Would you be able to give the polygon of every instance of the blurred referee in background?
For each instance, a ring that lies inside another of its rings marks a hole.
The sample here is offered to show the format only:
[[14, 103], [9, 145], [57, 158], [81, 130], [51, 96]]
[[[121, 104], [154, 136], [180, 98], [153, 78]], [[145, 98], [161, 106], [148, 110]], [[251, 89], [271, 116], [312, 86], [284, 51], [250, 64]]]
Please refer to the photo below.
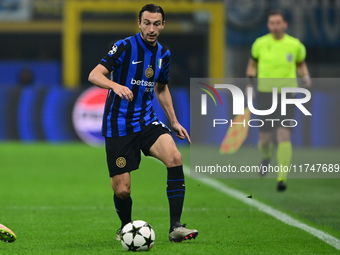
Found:
[[[305, 61], [306, 55], [306, 51], [304, 45], [297, 39], [285, 33], [288, 25], [284, 14], [280, 11], [272, 10], [268, 16], [267, 25], [270, 33], [256, 39], [251, 48], [251, 57], [248, 63], [246, 73], [248, 82], [247, 86], [254, 86], [256, 75], [258, 79], [256, 98], [257, 100], [257, 108], [260, 110], [266, 110], [271, 108], [272, 102], [272, 91], [273, 87], [278, 87], [278, 93], [282, 92], [280, 87], [298, 87], [296, 72], [303, 78], [305, 87], [310, 87], [311, 83], [307, 66]], [[273, 151], [273, 131], [276, 130], [276, 137], [278, 145], [276, 157], [278, 166], [289, 166], [292, 158], [291, 128], [277, 125], [273, 127], [271, 122], [264, 121], [265, 124], [260, 128], [258, 147], [263, 156], [261, 166], [268, 166], [272, 157]], [[259, 119], [283, 119], [281, 115], [281, 102], [279, 94], [278, 99], [278, 106], [275, 112], [268, 116], [258, 116]], [[278, 178], [277, 190], [282, 191], [286, 190], [287, 173], [279, 171]], [[287, 105], [287, 114], [284, 119], [294, 119], [294, 105]], [[291, 78], [289, 79], [263, 79], [261, 78]], [[294, 98], [296, 96], [292, 93], [286, 97]], [[260, 173], [263, 177], [265, 173], [262, 168]], [[278, 120], [274, 123], [281, 123]]]

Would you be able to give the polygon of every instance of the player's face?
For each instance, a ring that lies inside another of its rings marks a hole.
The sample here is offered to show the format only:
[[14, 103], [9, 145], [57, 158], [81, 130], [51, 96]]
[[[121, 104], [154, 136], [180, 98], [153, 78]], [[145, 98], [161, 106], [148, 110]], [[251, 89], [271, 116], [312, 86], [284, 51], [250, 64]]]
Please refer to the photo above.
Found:
[[270, 16], [269, 16], [267, 25], [270, 32], [271, 33], [272, 33], [274, 37], [281, 37], [285, 32], [287, 28], [287, 23], [283, 18], [281, 15], [272, 15]]
[[158, 39], [160, 33], [164, 27], [165, 21], [163, 23], [161, 13], [151, 13], [147, 11], [144, 11], [141, 16], [141, 20], [138, 20], [138, 24], [140, 29], [142, 38], [147, 42], [152, 45], [155, 46]]

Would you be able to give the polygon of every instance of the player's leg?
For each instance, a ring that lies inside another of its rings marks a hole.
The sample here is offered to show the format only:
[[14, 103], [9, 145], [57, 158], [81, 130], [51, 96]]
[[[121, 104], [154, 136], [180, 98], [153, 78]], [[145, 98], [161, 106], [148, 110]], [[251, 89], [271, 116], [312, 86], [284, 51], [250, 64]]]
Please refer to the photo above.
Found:
[[121, 221], [121, 228], [128, 223], [132, 221], [131, 219], [132, 205], [132, 200], [130, 195], [131, 193], [131, 181], [130, 174], [131, 173], [128, 172], [121, 174], [111, 177], [111, 185], [114, 192], [114, 202], [117, 213]]
[[180, 222], [181, 215], [182, 211], [185, 194], [185, 186], [181, 152], [180, 154], [172, 138], [169, 134], [162, 134], [152, 146], [150, 149], [150, 155], [160, 160], [164, 163], [167, 168], [167, 194], [169, 202], [170, 210], [170, 225], [173, 226]]
[[[278, 143], [277, 154], [277, 162], [278, 166], [283, 167], [289, 167], [289, 166], [291, 162], [292, 154], [291, 135], [291, 131], [289, 128], [281, 127], [277, 129], [277, 139]], [[286, 189], [286, 184], [287, 176], [288, 172], [280, 171], [278, 174], [278, 187], [277, 187], [279, 191], [282, 191]]]
[[[292, 152], [291, 135], [292, 127], [285, 127], [279, 126], [277, 130], [276, 136], [278, 144], [277, 153], [277, 162], [278, 166], [287, 167], [291, 164]], [[278, 178], [277, 191], [285, 191], [286, 187], [287, 176], [288, 172], [280, 171], [278, 174]], [[295, 115], [295, 109], [293, 104], [288, 104], [286, 111], [286, 116], [280, 116], [280, 120], [285, 119], [294, 119]], [[296, 95], [292, 93], [287, 94], [287, 98], [296, 98]], [[281, 112], [281, 98], [279, 98], [278, 103], [278, 108], [277, 110]], [[294, 123], [292, 122], [288, 125], [286, 120], [286, 124], [289, 126], [293, 126]]]
[[151, 156], [155, 157], [160, 160], [169, 168], [180, 166], [182, 165], [182, 156], [180, 152], [179, 152], [173, 139], [170, 134], [161, 134], [157, 139], [154, 144], [150, 147], [149, 151], [150, 155]]
[[264, 159], [266, 159], [270, 160], [272, 156], [273, 148], [273, 144], [272, 139], [273, 141], [273, 136], [272, 131], [260, 131], [259, 134], [259, 138], [258, 147], [263, 156]]
[[262, 159], [260, 167], [260, 175], [263, 176], [267, 173], [267, 169], [271, 160], [273, 151], [273, 145], [272, 138], [273, 136], [271, 131], [261, 131], [261, 129], [259, 135], [258, 148], [262, 155]]
[[162, 161], [166, 165], [168, 173], [167, 178], [167, 194], [169, 203], [170, 213], [170, 224], [169, 237], [170, 241], [179, 242], [193, 238], [194, 238], [198, 235], [198, 231], [194, 229], [187, 229], [185, 225], [181, 225], [180, 220], [182, 212], [185, 193], [185, 186], [181, 152], [180, 154], [172, 138], [169, 134], [162, 134], [157, 140], [150, 149], [150, 155], [155, 157]]
[[[256, 117], [264, 123], [260, 128], [258, 146], [258, 148], [262, 155], [262, 159], [260, 167], [260, 175], [263, 176], [267, 173], [265, 167], [269, 167], [268, 166], [271, 160], [273, 152], [273, 136], [274, 124], [270, 122], [266, 121], [266, 119], [270, 119], [274, 117], [275, 116], [270, 115], [268, 116], [263, 116], [261, 115]], [[271, 101], [272, 103], [271, 93], [267, 93], [259, 92], [257, 94], [257, 101], [258, 109], [261, 110], [266, 110], [271, 108]]]
[[122, 137], [105, 138], [107, 160], [111, 181], [112, 188], [114, 192], [113, 198], [117, 214], [121, 222], [121, 226], [117, 233], [116, 241], [121, 239], [119, 233], [121, 228], [127, 223], [131, 222], [132, 200], [130, 195], [131, 193], [131, 186], [130, 171], [138, 169], [141, 158], [139, 143], [139, 134], [134, 134]]
[[194, 238], [198, 235], [198, 231], [185, 228], [185, 225], [181, 225], [180, 221], [183, 207], [185, 192], [185, 186], [182, 159], [182, 155], [178, 150], [174, 141], [169, 132], [168, 128], [158, 122], [155, 122], [147, 128], [145, 132], [142, 131], [144, 138], [141, 138], [141, 147], [145, 155], [154, 157], [162, 161], [167, 168], [167, 193], [170, 211], [170, 224], [169, 239], [172, 241], [180, 241]]

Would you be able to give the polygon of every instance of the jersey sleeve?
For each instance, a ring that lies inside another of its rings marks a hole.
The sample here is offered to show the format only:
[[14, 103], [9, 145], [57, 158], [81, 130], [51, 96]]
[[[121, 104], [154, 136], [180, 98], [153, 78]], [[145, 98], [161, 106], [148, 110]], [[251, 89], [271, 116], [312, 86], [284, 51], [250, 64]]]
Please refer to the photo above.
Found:
[[171, 56], [169, 50], [168, 50], [164, 58], [163, 57], [163, 61], [161, 69], [159, 76], [157, 80], [158, 83], [164, 84], [168, 84], [169, 80], [169, 76], [170, 66]]
[[115, 44], [112, 47], [109, 51], [102, 59], [100, 62], [100, 64], [104, 66], [109, 72], [113, 71], [121, 66], [122, 63], [125, 55], [126, 45], [122, 42], [120, 41]]
[[299, 41], [298, 42], [298, 46], [297, 51], [296, 62], [299, 63], [303, 62], [305, 60], [306, 56], [306, 50], [304, 45]]
[[257, 39], [253, 44], [251, 50], [251, 57], [256, 61], [258, 61], [259, 55], [259, 44]]

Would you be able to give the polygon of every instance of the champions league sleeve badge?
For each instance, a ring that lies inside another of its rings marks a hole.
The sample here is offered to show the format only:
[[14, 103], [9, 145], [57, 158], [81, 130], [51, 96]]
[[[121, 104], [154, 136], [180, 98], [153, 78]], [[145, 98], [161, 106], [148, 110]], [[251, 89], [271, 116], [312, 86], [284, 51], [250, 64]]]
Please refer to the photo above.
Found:
[[117, 52], [117, 48], [118, 48], [115, 43], [112, 47], [112, 49], [107, 53], [111, 55], [112, 55], [116, 53]]

